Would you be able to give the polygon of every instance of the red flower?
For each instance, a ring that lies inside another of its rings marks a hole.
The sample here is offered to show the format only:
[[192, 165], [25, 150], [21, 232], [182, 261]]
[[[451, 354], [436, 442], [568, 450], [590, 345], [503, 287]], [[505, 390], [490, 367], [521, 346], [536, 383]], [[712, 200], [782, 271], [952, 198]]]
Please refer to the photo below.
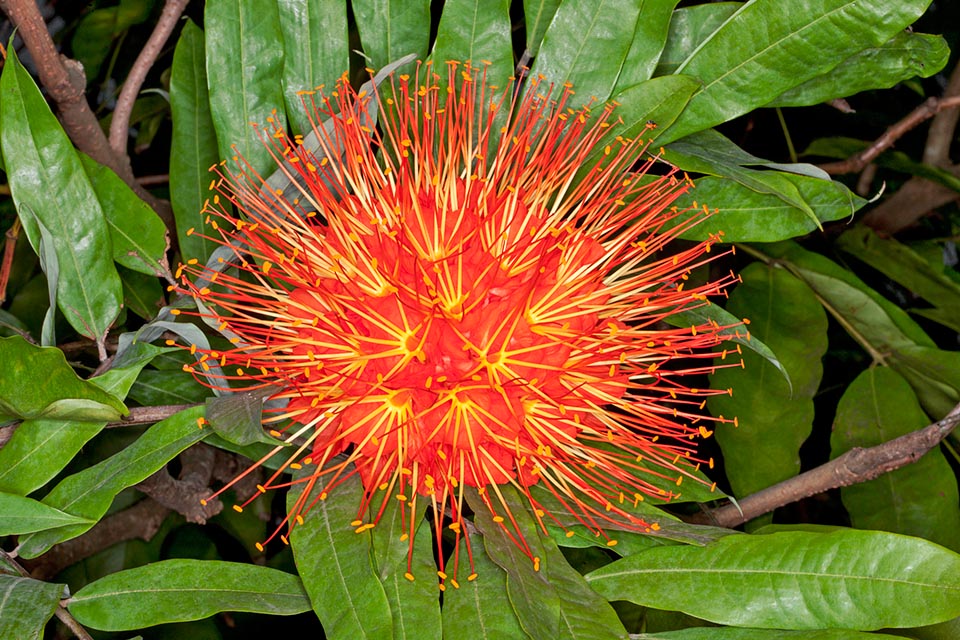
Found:
[[[645, 173], [653, 159], [634, 171], [644, 141], [605, 137], [612, 105], [599, 114], [568, 108], [569, 87], [554, 100], [536, 79], [522, 94], [512, 85], [497, 98], [476, 68], [450, 63], [447, 79], [422, 66], [416, 79], [393, 78], [392, 97], [358, 95], [343, 78], [332, 93], [307, 98], [321, 149], [315, 154], [277, 128], [264, 135], [277, 160], [302, 187], [295, 199], [285, 199], [240, 159], [238, 174], [219, 169], [218, 196], [207, 206], [221, 243], [234, 245], [241, 264], [233, 275], [192, 264], [181, 267], [182, 289], [201, 302], [199, 315], [233, 336], [234, 349], [203, 353], [192, 370], [200, 377], [214, 360], [223, 367], [223, 378], [255, 386], [275, 385], [286, 407], [265, 418], [277, 434], [290, 430], [308, 459], [287, 462], [315, 464], [313, 500], [322, 499], [345, 474], [359, 472], [366, 493], [355, 523], [358, 532], [374, 526], [388, 500], [399, 498], [414, 512], [416, 500], [431, 501], [438, 539], [445, 518], [460, 542], [463, 487], [477, 487], [494, 515], [508, 511], [493, 486], [510, 483], [522, 490], [541, 513], [528, 487], [539, 483], [567, 504], [577, 519], [599, 532], [610, 521], [649, 531], [627, 507], [645, 494], [669, 498], [658, 478], [679, 479], [699, 464], [690, 451], [707, 390], [687, 388], [683, 378], [710, 370], [719, 342], [722, 326], [664, 328], [660, 320], [674, 312], [707, 304], [706, 296], [720, 293], [730, 279], [686, 287], [690, 270], [706, 263], [714, 239], [666, 254], [663, 247], [704, 216], [701, 212], [669, 229], [682, 212], [671, 204], [690, 184], [672, 173], [655, 179]], [[292, 519], [310, 508], [306, 491]], [[369, 111], [376, 100], [380, 129], [374, 128]], [[216, 224], [216, 217], [232, 223], [232, 232]], [[263, 488], [280, 485], [278, 471]], [[413, 518], [406, 518], [412, 548]]]

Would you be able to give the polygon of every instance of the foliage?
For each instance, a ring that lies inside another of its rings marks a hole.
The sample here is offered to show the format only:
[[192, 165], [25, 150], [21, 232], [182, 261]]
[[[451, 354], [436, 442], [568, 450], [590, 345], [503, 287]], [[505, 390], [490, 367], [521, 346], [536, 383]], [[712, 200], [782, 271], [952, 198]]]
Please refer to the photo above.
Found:
[[[717, 507], [722, 495], [691, 486], [675, 504], [637, 507], [662, 529], [657, 536], [617, 531], [617, 547], [586, 533], [576, 521], [542, 525], [509, 486], [503, 491], [541, 564], [532, 567], [473, 495], [472, 552], [479, 577], [439, 593], [431, 580], [407, 581], [407, 546], [386, 533], [401, 510], [389, 509], [376, 531], [353, 532], [360, 481], [354, 476], [311, 510], [285, 546], [254, 547], [284, 516], [300, 489], [223, 513], [199, 501], [278, 443], [258, 428], [262, 396], [243, 394], [217, 396], [182, 370], [189, 354], [162, 346], [172, 332], [206, 348], [224, 342], [212, 328], [188, 323], [177, 312], [192, 303], [165, 291], [178, 261], [217, 265], [217, 246], [201, 237], [203, 201], [212, 196], [210, 166], [241, 151], [254, 170], [266, 172], [274, 161], [253, 127], [270, 119], [294, 133], [308, 132], [299, 91], [333, 83], [345, 71], [359, 86], [370, 74], [411, 54], [420, 59], [489, 61], [488, 78], [505, 83], [518, 61], [553, 84], [572, 83], [577, 105], [618, 102], [612, 135], [637, 136], [654, 121], [652, 153], [690, 173], [696, 186], [681, 204], [719, 210], [684, 236], [699, 240], [719, 231], [740, 251], [724, 263], [742, 282], [706, 313], [714, 320], [749, 318], [748, 333], [730, 334], [729, 350], [742, 350], [745, 368], [719, 370], [701, 382], [732, 393], [711, 398], [704, 410], [737, 419], [700, 445], [724, 464], [703, 472], [722, 489], [741, 499], [854, 449], [881, 444], [945, 417], [960, 400], [955, 211], [895, 239], [862, 224], [880, 181], [859, 194], [792, 154], [791, 130], [808, 143], [810, 156], [843, 158], [861, 152], [906, 110], [890, 95], [913, 106], [950, 57], [946, 39], [909, 29], [931, 9], [929, 0], [759, 0], [678, 5], [677, 0], [396, 1], [209, 0], [192, 4], [156, 63], [134, 107], [129, 140], [135, 173], [169, 176], [167, 228], [126, 179], [81, 152], [83, 141], [64, 131], [14, 46], [9, 47], [0, 82], [0, 149], [10, 196], [2, 207], [9, 265], [0, 275], [0, 364], [0, 534], [0, 637], [40, 638], [60, 607], [98, 639], [114, 631], [162, 637], [245, 638], [283, 630], [337, 638], [520, 637], [855, 640], [887, 627], [892, 637], [943, 639], [960, 630], [960, 511], [953, 435], [908, 467], [755, 518], [744, 533], [696, 523], [694, 501]], [[62, 46], [86, 65], [89, 95], [110, 127], [112, 95], [161, 16], [161, 2], [98, 0], [67, 20]], [[903, 152], [877, 158], [890, 195], [904, 184], [904, 175], [933, 179], [938, 189], [960, 191], [957, 172], [906, 144]], [[871, 118], [831, 114], [838, 130], [820, 134], [817, 124], [842, 97], [865, 104]], [[421, 574], [431, 574], [431, 522], [422, 518], [414, 538]], [[255, 473], [237, 487], [237, 501], [256, 491]], [[784, 145], [748, 135], [755, 125]]]

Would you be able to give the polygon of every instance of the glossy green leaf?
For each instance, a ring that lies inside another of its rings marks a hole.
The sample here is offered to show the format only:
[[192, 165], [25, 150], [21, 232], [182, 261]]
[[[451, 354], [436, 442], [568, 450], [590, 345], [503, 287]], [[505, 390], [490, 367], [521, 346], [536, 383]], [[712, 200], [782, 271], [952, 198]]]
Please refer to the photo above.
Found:
[[881, 532], [842, 530], [830, 533], [788, 532], [754, 536], [728, 536], [707, 547], [674, 546], [658, 548], [616, 561], [585, 576], [591, 586], [609, 599], [624, 599], [646, 606], [679, 611], [720, 624], [777, 629], [812, 629], [833, 628], [867, 630], [914, 626], [944, 621], [960, 614], [960, 555], [925, 540]]
[[215, 175], [208, 171], [220, 159], [216, 135], [210, 109], [203, 31], [187, 18], [175, 49], [170, 78], [170, 104], [172, 119], [170, 166], [170, 198], [177, 229], [177, 239], [183, 261], [193, 258], [205, 263], [216, 246], [212, 241], [204, 239], [200, 234], [187, 233], [192, 229], [199, 232], [204, 229], [203, 205], [210, 194], [209, 187]]
[[[429, 0], [354, 0], [351, 4], [368, 66], [375, 69], [380, 69], [389, 63], [409, 54], [415, 54], [416, 59], [425, 60], [428, 50], [429, 31], [423, 27], [431, 23], [430, 4]], [[401, 68], [405, 70], [413, 68], [412, 62], [408, 67]]]
[[56, 250], [56, 241], [48, 229], [38, 220], [34, 220], [40, 234], [38, 251], [39, 263], [46, 281], [49, 304], [42, 323], [40, 345], [46, 347], [52, 347], [57, 344], [56, 335], [56, 312], [58, 308], [58, 293], [60, 278], [59, 261]]
[[508, 0], [452, 0], [444, 3], [433, 51], [431, 55], [435, 70], [445, 77], [446, 61], [471, 62], [477, 66], [489, 62], [486, 72], [487, 84], [504, 88], [509, 77], [513, 76], [513, 60], [511, 36], [511, 25]]
[[634, 29], [640, 15], [640, 5], [632, 0], [567, 0], [561, 3], [544, 37], [540, 50], [530, 71], [531, 77], [544, 76], [546, 84], [560, 87], [569, 82], [574, 93], [567, 105], [575, 108], [589, 103], [606, 101], [612, 94], [622, 66], [632, 43]]
[[699, 77], [705, 86], [666, 135], [671, 140], [714, 126], [766, 104], [788, 90], [829, 71], [864, 48], [880, 46], [918, 18], [929, 4], [929, 0], [906, 0], [893, 4], [885, 0], [797, 0], [788, 4], [777, 0], [754, 0], [745, 4], [718, 29], [702, 42], [678, 68], [676, 72]]
[[58, 349], [32, 345], [18, 335], [7, 338], [0, 338], [0, 368], [5, 373], [0, 378], [0, 420], [42, 418], [85, 420], [116, 420], [127, 413], [127, 409], [119, 399], [90, 382], [80, 379], [66, 361], [62, 351]]
[[[612, 99], [618, 105], [613, 113], [614, 118], [620, 121], [611, 123], [608, 134], [608, 139], [619, 135], [628, 138], [642, 137], [652, 141], [677, 118], [699, 87], [699, 82], [687, 76], [679, 75], [652, 79], [620, 91]], [[599, 158], [602, 148], [585, 163], [588, 167], [592, 161]], [[650, 129], [647, 123], [653, 123], [656, 128]]]
[[73, 524], [94, 524], [84, 519], [55, 509], [33, 499], [13, 494], [0, 492], [0, 536], [15, 535], [20, 535]]
[[118, 271], [123, 285], [124, 303], [127, 310], [132, 312], [145, 320], [151, 320], [163, 305], [163, 288], [158, 278], [118, 266]]
[[[240, 153], [253, 170], [265, 174], [275, 164], [270, 151], [260, 139], [260, 127], [267, 127], [266, 135], [272, 134], [272, 127], [285, 128], [284, 99], [281, 83], [284, 61], [284, 48], [277, 5], [273, 0], [211, 0], [206, 3], [204, 16], [206, 65], [211, 113], [221, 158], [231, 158]], [[274, 119], [268, 126], [268, 118]]]
[[284, 46], [283, 85], [287, 116], [294, 132], [304, 134], [312, 130], [299, 92], [312, 90], [324, 84], [331, 91], [335, 82], [342, 74], [349, 71], [349, 56], [346, 3], [334, 2], [327, 0], [281, 0], [277, 3]]
[[54, 614], [65, 588], [63, 584], [48, 583], [30, 578], [0, 573], [0, 637], [21, 640], [38, 640], [43, 637], [43, 631], [47, 622]]
[[109, 228], [114, 260], [125, 267], [148, 275], [172, 277], [165, 256], [168, 246], [165, 226], [155, 212], [142, 200], [110, 169], [100, 164], [85, 154], [79, 154], [83, 167], [97, 195]]
[[57, 292], [58, 304], [68, 322], [82, 335], [101, 342], [120, 311], [122, 303], [122, 287], [113, 262], [110, 235], [103, 211], [73, 146], [53, 115], [31, 77], [11, 51], [0, 77], [0, 90], [4, 94], [0, 106], [0, 139], [11, 192], [26, 233], [36, 251], [40, 248], [40, 223], [46, 228], [52, 238], [58, 265]]
[[[491, 559], [507, 572], [507, 594], [525, 632], [533, 638], [555, 638], [560, 637], [597, 639], [622, 637], [625, 630], [610, 605], [587, 585], [581, 575], [570, 566], [551, 538], [542, 534], [528, 509], [529, 505], [512, 486], [502, 486], [492, 500], [497, 514], [504, 514], [506, 525], [494, 522], [494, 516], [475, 491], [466, 491], [465, 496], [475, 514], [475, 524], [483, 536], [484, 546]], [[521, 548], [517, 538], [523, 541], [529, 556]]]
[[[36, 419], [22, 422], [10, 440], [0, 449], [0, 491], [26, 495], [46, 484], [61, 471], [89, 440], [96, 436], [106, 426], [106, 421], [92, 422], [80, 422], [64, 420]], [[140, 369], [158, 354], [168, 350], [141, 343], [133, 349], [125, 359], [115, 359], [114, 368], [95, 378], [89, 379], [91, 384], [116, 397], [125, 397]]]
[[866, 90], [890, 88], [902, 81], [918, 76], [926, 78], [941, 70], [947, 63], [950, 51], [946, 41], [940, 36], [902, 31], [882, 45], [865, 49], [855, 54], [823, 76], [814, 78], [783, 93], [766, 106], [773, 107], [788, 107], [812, 105], [838, 98], [850, 96]]
[[632, 42], [626, 56], [617, 81], [617, 88], [614, 92], [640, 83], [650, 79], [656, 67], [667, 38], [670, 22], [678, 0], [643, 0], [640, 4], [640, 16], [637, 22]]
[[[369, 530], [358, 534], [354, 525], [363, 494], [359, 475], [355, 473], [336, 487], [326, 499], [317, 501], [304, 516], [304, 523], [295, 525], [289, 537], [297, 568], [327, 638], [359, 639], [363, 638], [388, 639], [393, 637], [393, 620], [384, 588], [372, 563], [372, 534]], [[291, 512], [305, 487], [311, 488], [311, 483], [292, 487], [287, 499], [287, 509]], [[316, 496], [307, 496], [311, 502]]]
[[309, 602], [299, 577], [271, 568], [233, 562], [173, 559], [113, 573], [84, 586], [66, 601], [69, 611], [83, 625], [106, 631], [124, 631], [167, 623], [201, 619], [223, 611], [237, 611], [276, 615], [292, 615], [309, 611]]
[[147, 20], [150, 16], [153, 3], [149, 0], [120, 0], [117, 6], [98, 8], [86, 14], [79, 23], [71, 39], [71, 46], [74, 57], [83, 64], [87, 80], [92, 81], [98, 76], [100, 67], [109, 54], [115, 40], [121, 37], [128, 28]]
[[[398, 640], [441, 640], [440, 602], [437, 584], [437, 568], [433, 547], [433, 534], [430, 523], [423, 520], [428, 501], [419, 499], [415, 513], [405, 506], [409, 503], [399, 501], [391, 495], [372, 533], [373, 556], [378, 577], [383, 585], [393, 618], [393, 637]], [[417, 523], [412, 548], [406, 535], [410, 520]], [[375, 518], [381, 506], [380, 495], [371, 503], [370, 518]], [[412, 581], [405, 577], [408, 572], [415, 577]], [[408, 552], [410, 565], [408, 570]]]
[[248, 392], [237, 392], [206, 399], [206, 418], [213, 430], [223, 438], [238, 445], [243, 446], [258, 442], [280, 446], [281, 443], [267, 435], [262, 426], [262, 412], [264, 401], [276, 392], [276, 388], [270, 387]]
[[[841, 497], [854, 527], [861, 529], [877, 529], [921, 537], [955, 550], [960, 549], [960, 496], [955, 478], [949, 463], [938, 446], [915, 462], [870, 481], [841, 488]], [[835, 457], [855, 447], [869, 447], [878, 445], [926, 426], [929, 421], [908, 383], [896, 372], [886, 367], [873, 367], [861, 373], [848, 387], [838, 405], [831, 440], [831, 454]]]
[[886, 362], [909, 382], [927, 413], [935, 419], [943, 418], [960, 400], [960, 352], [943, 350], [921, 346], [911, 345], [903, 347], [888, 355]]
[[697, 627], [674, 631], [631, 636], [632, 640], [795, 640], [908, 640], [905, 636], [895, 635], [888, 632], [881, 635], [849, 630], [830, 629], [806, 631], [789, 631], [777, 629], [759, 629], [708, 627]]
[[147, 369], [142, 372], [130, 389], [129, 397], [138, 403], [145, 406], [171, 404], [187, 404], [204, 402], [211, 393], [209, 389], [200, 384], [188, 373], [182, 371], [163, 371]]
[[[171, 417], [150, 427], [134, 443], [99, 463], [63, 479], [43, 500], [44, 504], [96, 522], [104, 515], [119, 492], [142, 481], [164, 466], [186, 448], [202, 439], [209, 432], [198, 428], [198, 420], [203, 414], [203, 406], [182, 411]], [[55, 544], [75, 537], [87, 531], [93, 525], [71, 525], [30, 535], [20, 539], [20, 556], [32, 558], [43, 553]]]
[[753, 351], [775, 367], [782, 374], [789, 385], [790, 381], [789, 374], [780, 362], [775, 353], [762, 341], [748, 331], [742, 320], [717, 304], [710, 304], [672, 314], [663, 319], [666, 323], [676, 327], [685, 327], [697, 326], [707, 323], [729, 328], [720, 335], [726, 340], [736, 343]]
[[743, 368], [719, 368], [710, 378], [711, 388], [732, 390], [730, 394], [711, 396], [706, 404], [713, 415], [739, 418], [739, 424], [717, 424], [716, 439], [722, 450], [730, 483], [736, 496], [744, 496], [793, 476], [800, 471], [799, 448], [810, 434], [814, 413], [813, 397], [819, 386], [822, 375], [821, 359], [827, 348], [827, 317], [815, 295], [802, 281], [783, 270], [754, 262], [740, 273], [742, 281], [731, 294], [726, 307], [734, 315], [750, 319], [749, 331], [771, 348], [789, 375], [793, 388], [766, 359], [751, 351], [743, 351]]
[[677, 69], [707, 38], [724, 24], [743, 4], [742, 2], [710, 2], [676, 9], [673, 13], [669, 26], [666, 42], [660, 56], [655, 73], [658, 76], [673, 74]]
[[545, 33], [556, 12], [561, 0], [523, 0], [523, 6], [526, 36], [526, 52], [530, 58], [537, 56]]
[[[487, 554], [480, 537], [472, 539], [473, 566], [477, 576], [474, 580], [461, 579], [459, 588], [448, 589], [444, 592], [442, 612], [442, 628], [444, 637], [466, 640], [498, 640], [502, 638], [513, 638], [521, 640], [529, 637], [523, 630], [513, 608], [504, 604], [507, 576], [506, 572], [494, 563]], [[462, 541], [459, 550], [461, 559], [467, 557], [466, 541]]]
[[[823, 223], [850, 218], [865, 202], [840, 183], [788, 173], [767, 171], [756, 171], [769, 193], [761, 193], [727, 178], [704, 177], [694, 181], [695, 188], [678, 198], [676, 204], [681, 207], [708, 206], [713, 213], [681, 236], [687, 239], [704, 240], [721, 232], [725, 242], [772, 242], [808, 234], [817, 230]], [[784, 196], [788, 196], [802, 207], [786, 201]], [[682, 222], [687, 217], [677, 217], [675, 224]], [[778, 194], [771, 192], [783, 188]]]

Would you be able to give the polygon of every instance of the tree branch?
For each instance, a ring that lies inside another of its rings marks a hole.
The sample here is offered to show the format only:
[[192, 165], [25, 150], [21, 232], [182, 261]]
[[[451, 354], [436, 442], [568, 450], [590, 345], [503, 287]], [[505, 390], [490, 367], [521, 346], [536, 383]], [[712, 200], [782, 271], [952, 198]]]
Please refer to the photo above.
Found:
[[163, 47], [176, 25], [189, 0], [167, 0], [153, 32], [132, 66], [118, 98], [111, 122], [109, 138], [109, 145], [118, 157], [125, 157], [127, 153], [126, 148], [130, 118], [136, 98], [148, 72], [158, 57]]
[[691, 518], [691, 522], [731, 528], [770, 512], [779, 507], [828, 490], [860, 483], [871, 480], [916, 461], [940, 443], [960, 422], [960, 403], [941, 420], [926, 427], [879, 445], [865, 449], [858, 447], [852, 449], [825, 464], [744, 498], [737, 504], [730, 503], [701, 513]]

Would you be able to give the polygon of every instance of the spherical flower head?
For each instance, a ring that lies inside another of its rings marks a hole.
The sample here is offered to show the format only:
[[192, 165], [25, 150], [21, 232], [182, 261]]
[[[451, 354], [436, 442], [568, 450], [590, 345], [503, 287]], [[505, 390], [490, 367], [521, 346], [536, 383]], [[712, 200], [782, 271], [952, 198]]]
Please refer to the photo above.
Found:
[[[537, 78], [498, 90], [486, 84], [484, 70], [449, 62], [443, 74], [424, 64], [414, 77], [392, 77], [387, 89], [359, 95], [343, 77], [331, 93], [305, 94], [314, 145], [271, 126], [262, 135], [281, 170], [283, 190], [238, 158], [236, 173], [218, 166], [217, 195], [206, 207], [220, 244], [231, 247], [236, 266], [188, 264], [180, 268], [181, 290], [197, 299], [200, 316], [231, 338], [232, 349], [200, 352], [198, 364], [189, 367], [201, 380], [222, 377], [217, 386], [267, 387], [278, 408], [265, 415], [272, 432], [298, 446], [296, 454], [263, 487], [282, 486], [279, 473], [307, 463], [314, 469], [290, 520], [295, 521], [348, 474], [359, 473], [366, 494], [354, 524], [360, 532], [374, 525], [390, 499], [403, 502], [411, 549], [417, 500], [429, 501], [438, 543], [446, 524], [458, 541], [464, 534], [464, 492], [474, 487], [502, 527], [512, 520], [498, 485], [512, 484], [528, 498], [539, 521], [580, 522], [601, 534], [607, 526], [651, 530], [629, 507], [647, 495], [668, 499], [701, 462], [692, 455], [693, 439], [709, 432], [702, 405], [709, 390], [690, 388], [683, 380], [710, 371], [725, 329], [713, 323], [671, 329], [661, 321], [670, 314], [709, 304], [707, 296], [721, 293], [731, 277], [687, 286], [691, 270], [706, 263], [717, 238], [666, 252], [665, 246], [707, 214], [705, 209], [686, 216], [672, 202], [691, 185], [669, 168], [660, 178], [646, 174], [657, 160], [643, 159], [644, 140], [607, 136], [615, 107], [571, 109], [571, 89], [552, 90]], [[542, 509], [532, 487], [544, 488], [570, 512], [562, 517]], [[515, 530], [517, 545], [529, 549]]]

